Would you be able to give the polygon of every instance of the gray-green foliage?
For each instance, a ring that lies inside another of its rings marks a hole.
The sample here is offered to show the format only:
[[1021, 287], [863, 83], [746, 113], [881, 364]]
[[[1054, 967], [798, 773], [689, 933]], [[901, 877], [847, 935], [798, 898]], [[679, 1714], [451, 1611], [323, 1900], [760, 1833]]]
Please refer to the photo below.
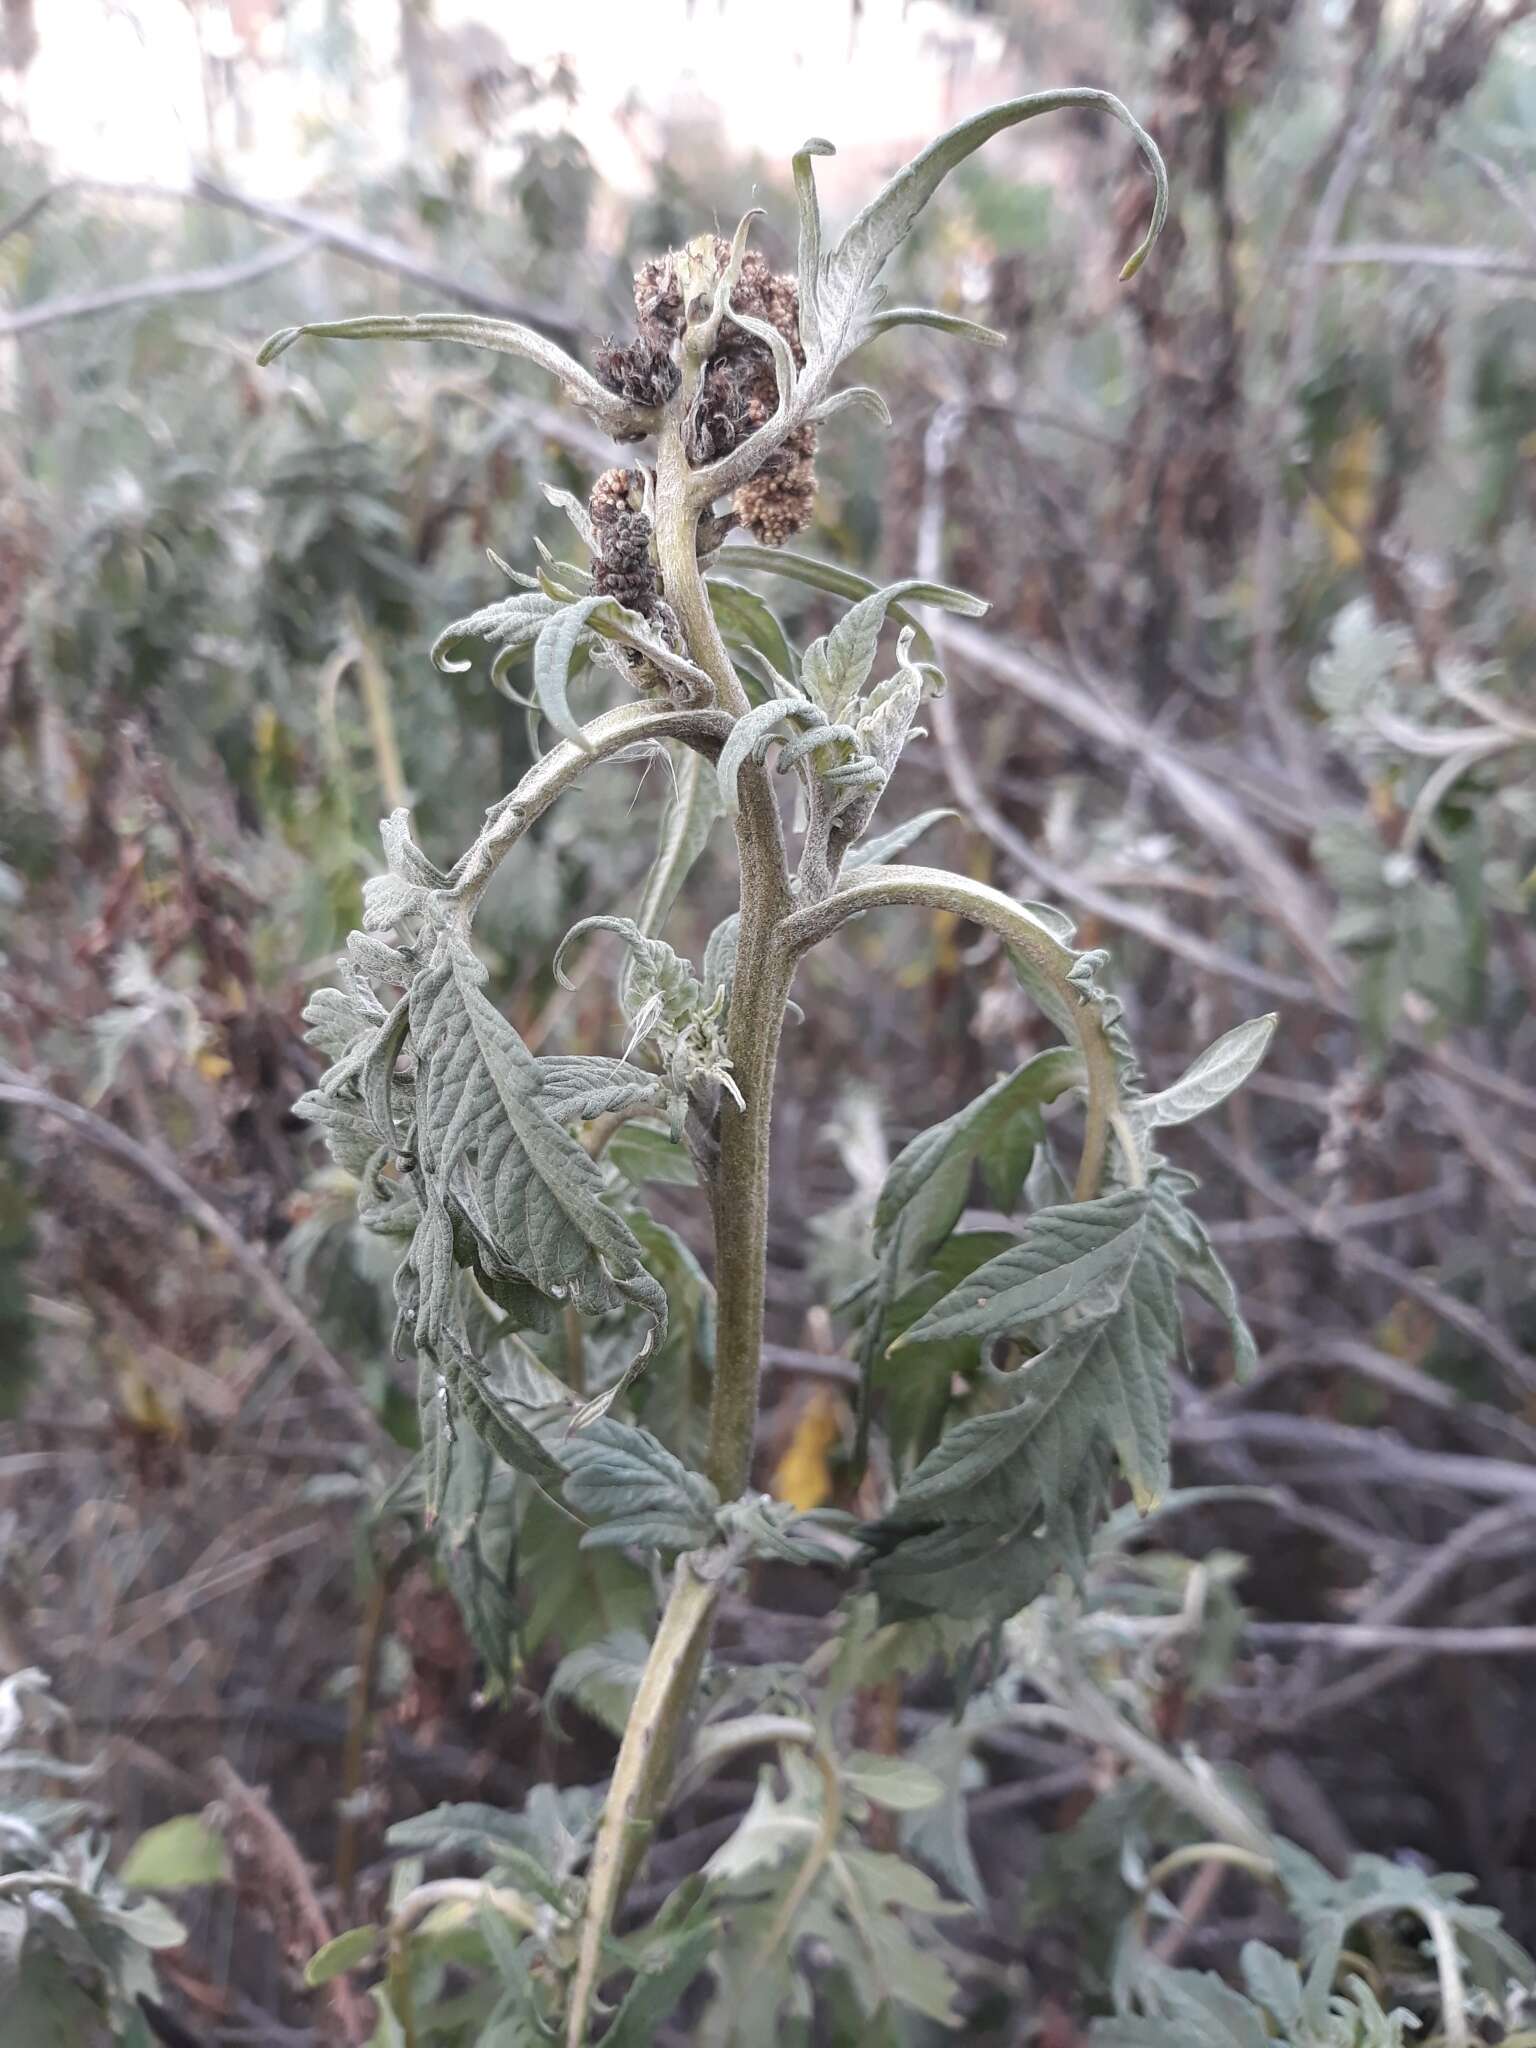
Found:
[[[962, 2023], [962, 1966], [941, 1928], [981, 1891], [963, 1811], [973, 1743], [964, 1719], [917, 1758], [867, 1754], [852, 1737], [854, 1690], [939, 1658], [976, 1668], [986, 1641], [1039, 1600], [1044, 1629], [1091, 1576], [1116, 1481], [1146, 1515], [1169, 1490], [1170, 1373], [1183, 1346], [1181, 1287], [1203, 1293], [1224, 1318], [1238, 1371], [1255, 1356], [1231, 1283], [1189, 1202], [1197, 1184], [1155, 1150], [1156, 1135], [1218, 1106], [1263, 1058], [1272, 1016], [1229, 1030], [1165, 1087], [1148, 1093], [1103, 952], [1080, 949], [1063, 913], [900, 858], [943, 814], [931, 811], [867, 837], [939, 674], [914, 610], [982, 611], [965, 593], [915, 579], [885, 586], [780, 548], [730, 545], [716, 502], [784, 469], [785, 442], [867, 396], [829, 383], [865, 339], [909, 322], [987, 340], [946, 315], [882, 305], [879, 273], [947, 172], [999, 129], [1056, 108], [1103, 109], [1126, 123], [1154, 171], [1153, 237], [1167, 203], [1156, 147], [1108, 94], [1079, 88], [1020, 100], [965, 121], [898, 173], [838, 241], [824, 247], [809, 144], [794, 165], [800, 224], [796, 341], [739, 304], [750, 215], [729, 246], [701, 236], [639, 281], [660, 310], [639, 343], [645, 403], [608, 388], [529, 329], [457, 314], [382, 318], [309, 327], [314, 336], [464, 341], [532, 361], [623, 443], [657, 436], [658, 455], [582, 504], [553, 489], [592, 566], [538, 556], [509, 595], [448, 627], [433, 655], [452, 674], [460, 647], [493, 648], [489, 678], [562, 737], [497, 805], [455, 866], [438, 868], [396, 811], [337, 987], [313, 999], [310, 1034], [333, 1064], [301, 1105], [357, 1185], [363, 1223], [398, 1242], [396, 1348], [418, 1364], [421, 1459], [410, 1489], [492, 1680], [510, 1690], [521, 1651], [558, 1639], [550, 1718], [573, 1704], [622, 1737], [611, 1784], [596, 1800], [536, 1788], [522, 1817], [454, 1807], [394, 1830], [396, 1848], [475, 1859], [475, 1933], [466, 1952], [412, 1911], [421, 1869], [398, 1872], [385, 2012], [404, 2019], [445, 1952], [477, 1964], [476, 2038], [432, 2008], [449, 2040], [640, 2043], [685, 2000], [711, 2042], [890, 2037], [906, 2022]], [[765, 1292], [772, 1062], [799, 962], [852, 917], [897, 906], [945, 912], [991, 929], [1061, 1040], [905, 1146], [888, 1168], [854, 1283], [838, 1306], [861, 1384], [853, 1466], [863, 1515], [800, 1514], [749, 1489]], [[638, 905], [583, 918], [551, 963], [575, 940], [620, 942], [615, 1056], [536, 1055], [492, 998], [472, 922], [498, 867], [580, 774], [668, 749], [673, 791]], [[840, 1635], [808, 1665], [710, 1671], [706, 1725], [688, 1738], [720, 1591], [752, 1556], [827, 1574], [846, 1596]], [[646, 1929], [614, 1935], [625, 1886], [678, 1767], [686, 1779], [767, 1744], [778, 1756], [737, 1829]], [[1265, 1950], [1248, 1976], [1331, 2045], [1336, 2021], [1397, 2024], [1333, 1984], [1349, 1919], [1393, 1908], [1382, 1880], [1371, 1894], [1310, 1908], [1306, 1986]], [[1171, 2025], [1241, 2042], [1269, 2039], [1252, 1996], [1169, 1972], [1145, 1977], [1110, 2039]], [[694, 965], [662, 933], [682, 886], [727, 817], [737, 837], [741, 901]], [[717, 453], [699, 418], [708, 364], [728, 323], [759, 350], [777, 402]], [[723, 572], [784, 574], [846, 605], [800, 655], [765, 598]], [[715, 1224], [715, 1274], [649, 1204], [665, 1185], [706, 1198]], [[1168, 1777], [1251, 1840], [1245, 1811], [1164, 1758]], [[580, 722], [575, 693], [617, 676], [633, 697]], [[1108, 1745], [1130, 1739], [1118, 1702], [1095, 1691], [1087, 1708]], [[1059, 1714], [1074, 1685], [1065, 1651], [1034, 1674]], [[1456, 1906], [1454, 1939], [1511, 1964], [1492, 1933]], [[904, 1817], [901, 1853], [867, 1839], [872, 1808]], [[765, 768], [771, 748], [798, 801], [786, 821]], [[1350, 717], [1368, 697], [1339, 677], [1328, 687]], [[977, 1185], [994, 1206], [982, 1229], [966, 1227]], [[508, 680], [527, 655], [531, 698]], [[373, 1952], [360, 1933], [339, 1968]]]
[[94, 2048], [112, 2041], [126, 2048], [152, 2048], [152, 2039], [138, 2001], [157, 1994], [155, 1952], [180, 1946], [186, 1932], [174, 1915], [156, 1900], [132, 1896], [109, 1870], [109, 1815], [88, 1796], [96, 1765], [73, 1762], [52, 1752], [53, 1730], [66, 1719], [41, 1671], [23, 1668], [0, 1681], [0, 2021], [7, 2038], [37, 2048]]

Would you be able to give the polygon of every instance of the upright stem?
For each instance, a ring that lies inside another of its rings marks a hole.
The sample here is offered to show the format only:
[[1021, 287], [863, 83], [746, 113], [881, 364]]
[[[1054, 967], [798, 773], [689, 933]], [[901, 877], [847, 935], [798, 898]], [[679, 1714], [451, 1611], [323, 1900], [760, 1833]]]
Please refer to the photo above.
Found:
[[[765, 769], [748, 761], [740, 772], [737, 832], [741, 891], [737, 954], [732, 978], [727, 1048], [745, 1107], [722, 1104], [719, 1157], [713, 1188], [717, 1315], [715, 1386], [710, 1418], [708, 1472], [724, 1499], [739, 1496], [748, 1481], [757, 1411], [765, 1290], [772, 1093], [782, 1024], [796, 961], [779, 939], [779, 928], [793, 906], [779, 809]], [[658, 458], [656, 539], [663, 586], [685, 634], [691, 656], [714, 680], [721, 704], [737, 716], [750, 707], [715, 620], [696, 557], [697, 512], [680, 431], [669, 421]]]
[[[741, 773], [737, 832], [741, 882], [740, 925], [729, 1013], [728, 1051], [746, 1108], [724, 1099], [713, 1193], [717, 1302], [716, 1369], [710, 1420], [709, 1472], [724, 1499], [735, 1498], [747, 1484], [755, 1429], [765, 1286], [771, 1105], [778, 1044], [796, 959], [779, 935], [792, 903], [782, 825], [766, 771], [749, 762]], [[668, 1604], [650, 1651], [626, 1728], [593, 1851], [578, 1960], [567, 2013], [567, 2048], [582, 2048], [602, 1968], [604, 1940], [671, 1776], [702, 1667], [721, 1580], [705, 1577], [684, 1557], [679, 1560]], [[663, 589], [685, 635], [690, 657], [711, 677], [720, 707], [734, 718], [750, 707], [715, 621], [696, 557], [698, 506], [693, 498], [680, 424], [690, 398], [697, 366], [686, 370], [681, 401], [665, 422], [658, 454], [655, 532]]]

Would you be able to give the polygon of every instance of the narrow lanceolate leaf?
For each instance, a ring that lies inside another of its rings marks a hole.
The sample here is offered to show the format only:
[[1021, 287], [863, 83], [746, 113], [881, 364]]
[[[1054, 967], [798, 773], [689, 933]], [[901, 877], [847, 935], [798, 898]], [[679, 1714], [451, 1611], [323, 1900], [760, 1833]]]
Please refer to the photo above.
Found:
[[908, 306], [903, 306], [876, 312], [866, 323], [866, 333], [871, 338], [901, 326], [920, 326], [936, 330], [950, 336], [993, 348], [1005, 346], [1007, 338], [1002, 332], [938, 309]]
[[880, 309], [872, 291], [878, 275], [946, 176], [992, 136], [1038, 115], [1071, 108], [1094, 108], [1107, 112], [1129, 129], [1153, 173], [1154, 205], [1148, 236], [1124, 267], [1123, 277], [1135, 273], [1162, 228], [1167, 212], [1167, 175], [1156, 145], [1117, 97], [1093, 88], [1068, 88], [1024, 96], [995, 106], [956, 125], [899, 170], [859, 214], [820, 266], [817, 312], [819, 344], [829, 362], [836, 363], [866, 336], [868, 320]]
[[936, 808], [919, 814], [871, 840], [863, 842], [848, 854], [844, 863], [844, 872], [850, 872], [865, 866], [886, 864], [907, 849], [936, 824], [960, 814], [949, 808]]
[[1139, 1099], [1134, 1105], [1134, 1113], [1147, 1127], [1164, 1127], [1183, 1124], [1213, 1108], [1242, 1085], [1262, 1061], [1279, 1018], [1273, 1012], [1230, 1029], [1195, 1059], [1179, 1080], [1162, 1092]]
[[620, 438], [653, 431], [657, 416], [650, 410], [632, 405], [601, 385], [591, 373], [543, 335], [509, 321], [468, 313], [428, 313], [416, 315], [379, 315], [283, 328], [271, 336], [259, 352], [257, 362], [266, 367], [302, 337], [348, 340], [416, 340], [453, 342], [525, 358], [556, 377], [570, 398], [606, 429]]
[[687, 876], [704, 849], [722, 807], [719, 786], [706, 759], [690, 747], [675, 764], [675, 784], [662, 821], [657, 856], [645, 883], [635, 920], [641, 932], [651, 937], [659, 934]]
[[[975, 1161], [990, 1151], [999, 1159], [999, 1174], [992, 1191], [1002, 1205], [1012, 1207], [1040, 1132], [1038, 1111], [1081, 1077], [1081, 1063], [1074, 1050], [1054, 1047], [994, 1084], [956, 1114], [912, 1139], [889, 1168], [875, 1211], [874, 1230], [877, 1248], [887, 1242], [898, 1220], [903, 1218], [903, 1258], [909, 1267], [921, 1266], [960, 1218]], [[1001, 1164], [1009, 1157], [1017, 1168], [1011, 1174]], [[1017, 1131], [1017, 1141], [1009, 1145], [1010, 1133]]]
[[539, 1064], [483, 992], [484, 970], [463, 940], [445, 939], [434, 963], [419, 972], [410, 992], [411, 1037], [417, 1056], [418, 1149], [425, 1179], [436, 1190], [449, 1191], [481, 1248], [497, 1267], [527, 1280], [543, 1294], [572, 1301], [583, 1313], [600, 1313], [628, 1301], [641, 1308], [653, 1324], [646, 1352], [665, 1331], [665, 1296], [642, 1266], [637, 1242], [625, 1223], [603, 1204], [601, 1173], [583, 1149], [544, 1109]]
[[1028, 1219], [1020, 1242], [974, 1271], [921, 1318], [897, 1345], [964, 1336], [984, 1338], [1022, 1334], [1043, 1317], [1080, 1307], [1104, 1317], [1116, 1308], [1142, 1250], [1148, 1195], [1144, 1189], [1126, 1189], [1094, 1200], [1041, 1211]]
[[593, 613], [604, 607], [613, 608], [613, 599], [603, 596], [589, 596], [560, 607], [541, 631], [534, 645], [533, 685], [540, 706], [551, 724], [563, 736], [586, 751], [587, 744], [567, 702], [572, 663]]
[[583, 1539], [584, 1546], [635, 1544], [677, 1550], [699, 1548], [711, 1541], [719, 1498], [714, 1486], [700, 1474], [691, 1471], [649, 1432], [605, 1416], [565, 1445], [565, 1498], [572, 1509], [594, 1525]]
[[762, 656], [772, 671], [790, 683], [795, 679], [795, 657], [777, 616], [757, 593], [729, 579], [711, 576], [707, 584], [711, 605], [727, 645], [744, 646]]

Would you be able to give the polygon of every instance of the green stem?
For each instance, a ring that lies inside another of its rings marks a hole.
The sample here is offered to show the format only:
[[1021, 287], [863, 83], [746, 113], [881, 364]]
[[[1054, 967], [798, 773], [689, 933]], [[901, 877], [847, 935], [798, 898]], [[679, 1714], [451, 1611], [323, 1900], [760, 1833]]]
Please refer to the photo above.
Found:
[[[749, 762], [740, 771], [737, 831], [741, 894], [736, 963], [732, 979], [727, 1048], [745, 1107], [722, 1102], [719, 1159], [712, 1186], [717, 1304], [715, 1389], [711, 1407], [707, 1470], [724, 1499], [736, 1498], [748, 1483], [756, 1424], [765, 1292], [772, 1096], [778, 1049], [796, 959], [779, 943], [779, 929], [793, 906], [781, 821], [772, 785], [764, 768]], [[658, 459], [656, 539], [663, 589], [683, 629], [692, 658], [712, 677], [721, 704], [738, 717], [750, 707], [715, 620], [695, 553], [698, 514], [680, 431], [669, 424]]]
[[701, 1578], [687, 1555], [679, 1559], [668, 1605], [657, 1630], [625, 1730], [593, 1852], [577, 1964], [567, 2016], [567, 2048], [584, 2048], [592, 2005], [601, 1975], [604, 1940], [627, 1879], [668, 1777], [723, 1580]]

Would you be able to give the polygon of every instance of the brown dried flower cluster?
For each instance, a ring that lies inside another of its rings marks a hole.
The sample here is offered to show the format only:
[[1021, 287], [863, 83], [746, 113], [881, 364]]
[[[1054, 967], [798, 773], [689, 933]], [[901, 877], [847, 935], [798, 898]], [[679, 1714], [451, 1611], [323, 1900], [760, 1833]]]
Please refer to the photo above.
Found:
[[[765, 424], [777, 409], [777, 386], [772, 356], [768, 346], [728, 316], [721, 326], [717, 348], [704, 370], [688, 427], [690, 460], [699, 467], [724, 457]], [[675, 256], [647, 260], [636, 276], [634, 293], [638, 325], [636, 340], [622, 348], [609, 341], [597, 352], [596, 372], [601, 382], [637, 404], [660, 404], [675, 394], [679, 375], [673, 355], [688, 316]], [[734, 515], [762, 544], [780, 545], [809, 525], [815, 496], [816, 428], [808, 423], [796, 429], [733, 496]], [[779, 330], [803, 368], [797, 282], [792, 276], [775, 273], [759, 250], [747, 250], [732, 298], [733, 309]], [[729, 244], [716, 238], [716, 259], [722, 271], [729, 258]]]
[[650, 555], [651, 525], [643, 510], [643, 478], [640, 470], [613, 468], [600, 475], [593, 487], [588, 506], [596, 543], [593, 571], [595, 592], [613, 597], [633, 611], [650, 618], [655, 613], [660, 592], [655, 567]]

